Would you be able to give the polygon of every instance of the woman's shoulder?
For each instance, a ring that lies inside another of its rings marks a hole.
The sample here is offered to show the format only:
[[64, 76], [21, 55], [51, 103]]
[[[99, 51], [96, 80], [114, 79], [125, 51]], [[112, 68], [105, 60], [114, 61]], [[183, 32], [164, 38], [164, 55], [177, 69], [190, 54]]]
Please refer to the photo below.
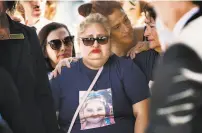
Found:
[[[65, 78], [65, 81], [69, 81], [69, 79], [74, 79], [74, 77], [78, 76], [78, 60], [77, 62], [73, 62], [72, 61], [71, 66], [69, 69], [67, 66], [63, 66], [61, 69], [61, 73], [56, 76], [58, 77], [52, 78], [50, 79], [49, 77], [49, 80], [54, 81], [61, 82], [59, 81], [64, 81]], [[49, 73], [48, 76], [51, 77], [53, 76], [51, 74], [53, 73]]]
[[61, 75], [64, 75], [69, 74], [67, 75], [72, 74], [76, 74], [76, 73], [78, 70], [79, 65], [79, 61], [75, 61], [77, 62], [71, 62], [70, 67], [69, 69], [67, 66], [63, 66], [61, 69]]
[[119, 57], [115, 55], [114, 55], [110, 57], [110, 66], [114, 68], [112, 69], [117, 71], [116, 72], [123, 76], [123, 73], [127, 72], [125, 73], [127, 73], [131, 71], [138, 71], [140, 70], [138, 66], [133, 62], [133, 60], [127, 57]]
[[123, 68], [129, 66], [133, 65], [131, 64], [136, 65], [131, 58], [125, 57], [126, 56], [120, 57], [118, 57], [118, 56], [114, 54], [114, 55], [111, 56], [110, 59], [111, 64], [117, 65]]

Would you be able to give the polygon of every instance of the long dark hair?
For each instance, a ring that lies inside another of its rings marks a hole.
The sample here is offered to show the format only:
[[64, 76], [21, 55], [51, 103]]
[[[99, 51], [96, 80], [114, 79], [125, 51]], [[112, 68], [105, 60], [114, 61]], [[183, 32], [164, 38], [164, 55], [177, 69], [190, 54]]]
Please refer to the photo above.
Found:
[[[38, 35], [38, 36], [40, 43], [40, 44], [42, 48], [42, 52], [43, 52], [46, 63], [47, 68], [49, 72], [53, 70], [54, 70], [54, 69], [51, 64], [50, 61], [49, 57], [46, 56], [46, 52], [47, 38], [50, 33], [51, 32], [60, 28], [65, 28], [69, 34], [71, 37], [71, 35], [66, 25], [59, 23], [55, 22], [51, 22], [53, 23], [48, 24], [41, 29]], [[72, 56], [75, 56], [75, 53], [74, 46], [73, 44]], [[73, 41], [72, 43], [74, 44]]]

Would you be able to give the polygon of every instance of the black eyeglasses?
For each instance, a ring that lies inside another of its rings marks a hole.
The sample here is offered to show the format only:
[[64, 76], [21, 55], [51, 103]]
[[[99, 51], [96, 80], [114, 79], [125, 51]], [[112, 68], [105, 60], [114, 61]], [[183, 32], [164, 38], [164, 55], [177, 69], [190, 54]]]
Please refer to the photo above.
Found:
[[98, 42], [96, 43], [103, 45], [107, 43], [108, 43], [109, 37], [105, 36], [101, 36], [103, 37], [98, 37], [94, 38], [90, 37], [86, 38], [81, 38], [83, 42], [84, 45], [87, 46], [92, 46], [96, 40]]
[[64, 40], [57, 39], [49, 41], [48, 43], [53, 50], [59, 50], [61, 48], [62, 44], [62, 42], [63, 42], [65, 46], [72, 46], [73, 44], [74, 36], [68, 36], [63, 39]]

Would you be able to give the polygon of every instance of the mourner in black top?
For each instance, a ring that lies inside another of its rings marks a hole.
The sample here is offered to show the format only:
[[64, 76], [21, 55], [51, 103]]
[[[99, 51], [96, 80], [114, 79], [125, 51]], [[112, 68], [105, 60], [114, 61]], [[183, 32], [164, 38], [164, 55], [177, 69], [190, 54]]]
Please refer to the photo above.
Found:
[[[45, 63], [40, 46], [35, 30], [12, 20], [7, 16], [9, 24], [10, 34], [15, 35], [12, 39], [0, 40], [0, 66], [4, 68], [11, 76], [14, 83], [17, 88], [21, 104], [21, 110], [23, 114], [25, 121], [27, 133], [57, 133], [57, 122], [56, 115], [54, 109], [54, 105], [47, 75]], [[11, 9], [15, 5], [15, 1], [0, 1], [0, 8], [5, 9], [5, 5], [7, 5], [7, 9]], [[4, 12], [6, 10], [1, 10]]]
[[[156, 68], [154, 76], [154, 83], [152, 89], [151, 105], [150, 116], [150, 123], [147, 132], [148, 133], [201, 133], [202, 129], [202, 99], [201, 95], [202, 91], [202, 55], [200, 50], [202, 42], [201, 36], [202, 30], [200, 26], [202, 22], [201, 13], [201, 6], [202, 2], [200, 1], [191, 2], [189, 1], [184, 2], [169, 2], [165, 3], [159, 2], [153, 2], [153, 4], [156, 9], [157, 13], [161, 18], [165, 22], [167, 16], [163, 16], [165, 12], [159, 12], [169, 8], [169, 6], [172, 6], [172, 13], [168, 12], [170, 17], [174, 14], [179, 13], [178, 19], [168, 18], [172, 20], [167, 21], [167, 27], [171, 30], [173, 30], [177, 23], [177, 22], [181, 21], [180, 26], [182, 27], [179, 35], [175, 34], [177, 43], [175, 42], [168, 47], [161, 59], [159, 64]], [[186, 22], [184, 18], [184, 25], [182, 19], [186, 13], [189, 15]]]
[[[25, 133], [26, 131], [25, 124], [22, 116], [22, 112], [20, 110], [20, 100], [19, 98], [17, 89], [10, 75], [5, 69], [0, 67], [0, 113], [3, 118], [14, 133]], [[0, 131], [2, 133], [6, 133], [10, 131], [6, 125], [7, 124], [5, 124], [1, 122]]]

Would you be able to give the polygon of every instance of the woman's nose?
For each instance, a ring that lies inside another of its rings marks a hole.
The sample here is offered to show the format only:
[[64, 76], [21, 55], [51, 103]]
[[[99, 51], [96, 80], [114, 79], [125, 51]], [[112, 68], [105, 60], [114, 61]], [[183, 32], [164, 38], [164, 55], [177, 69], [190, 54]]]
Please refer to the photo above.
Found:
[[130, 31], [130, 29], [128, 25], [123, 24], [123, 30], [125, 33], [129, 33]]
[[93, 114], [94, 116], [98, 115], [98, 112], [96, 111], [95, 110]]
[[95, 40], [93, 44], [93, 47], [99, 47], [99, 44], [97, 40]]
[[65, 50], [66, 47], [64, 43], [62, 42], [60, 50]]

